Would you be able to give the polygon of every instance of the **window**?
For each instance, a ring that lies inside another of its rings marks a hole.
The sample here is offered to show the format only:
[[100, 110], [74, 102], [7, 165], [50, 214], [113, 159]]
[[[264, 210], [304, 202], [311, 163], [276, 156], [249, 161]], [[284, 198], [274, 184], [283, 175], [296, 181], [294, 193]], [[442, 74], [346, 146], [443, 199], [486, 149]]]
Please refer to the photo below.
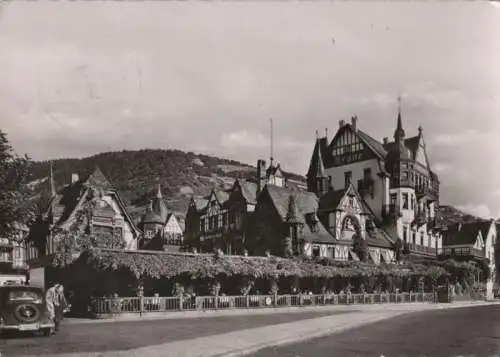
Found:
[[408, 201], [408, 193], [403, 193], [402, 197], [403, 199], [403, 209], [407, 209], [409, 208]]
[[320, 255], [320, 247], [318, 246], [314, 246], [312, 249], [312, 253], [313, 257], [319, 257]]
[[397, 194], [393, 193], [395, 194], [391, 194], [390, 197], [390, 205], [395, 206], [396, 204], [397, 198]]
[[413, 194], [410, 194], [410, 198], [411, 208], [412, 212], [415, 208], [415, 204]]
[[363, 176], [365, 181], [367, 181], [371, 179], [371, 168], [365, 168], [364, 171], [364, 176]]
[[93, 232], [96, 237], [100, 240], [112, 237], [113, 235], [113, 227], [111, 226], [106, 226], [94, 225], [93, 228]]
[[416, 242], [416, 232], [412, 232], [412, 242], [415, 246]]
[[403, 239], [406, 244], [408, 241], [408, 227], [404, 226], [403, 227]]
[[420, 245], [423, 245], [424, 241], [424, 234], [425, 233], [421, 232], [420, 237]]
[[225, 212], [223, 215], [222, 220], [222, 224], [223, 226], [227, 226], [228, 224], [228, 212]]
[[351, 171], [347, 171], [346, 173], [345, 171], [345, 188], [347, 189], [351, 182], [352, 178], [352, 173]]

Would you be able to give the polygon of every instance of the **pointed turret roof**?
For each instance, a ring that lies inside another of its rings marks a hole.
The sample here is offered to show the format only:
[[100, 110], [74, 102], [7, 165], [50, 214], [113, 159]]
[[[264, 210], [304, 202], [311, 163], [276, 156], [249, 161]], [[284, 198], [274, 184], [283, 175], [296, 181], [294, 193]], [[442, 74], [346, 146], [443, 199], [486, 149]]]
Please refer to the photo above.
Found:
[[286, 222], [290, 224], [302, 224], [304, 223], [304, 219], [300, 213], [297, 206], [295, 199], [295, 197], [292, 193], [289, 198], [288, 211], [286, 217]]
[[142, 224], [148, 223], [151, 224], [161, 224], [165, 223], [165, 219], [164, 221], [161, 216], [154, 211], [154, 205], [153, 200], [151, 200], [147, 208], [147, 210], [145, 214], [142, 219]]
[[317, 138], [318, 154], [317, 163], [316, 178], [323, 178], [327, 177], [326, 172], [325, 174], [325, 169], [320, 146], [320, 141], [319, 137]]
[[[311, 158], [309, 168], [306, 176], [307, 176], [308, 180], [313, 179], [317, 177], [326, 177], [325, 172], [325, 168], [323, 156], [323, 152], [327, 145], [327, 141], [326, 137], [324, 138], [319, 138], [317, 137], [316, 141]], [[321, 173], [322, 171], [324, 176], [318, 176], [318, 173]]]
[[158, 184], [156, 197], [152, 200], [152, 211], [162, 219], [163, 223], [165, 223], [168, 217], [168, 209], [163, 199], [162, 193], [161, 192], [161, 188], [160, 184]]
[[397, 126], [394, 135], [394, 140], [398, 143], [402, 143], [404, 142], [405, 134], [402, 123], [401, 111], [401, 107], [400, 103], [402, 99], [398, 98], [398, 103], [399, 101], [398, 108]]

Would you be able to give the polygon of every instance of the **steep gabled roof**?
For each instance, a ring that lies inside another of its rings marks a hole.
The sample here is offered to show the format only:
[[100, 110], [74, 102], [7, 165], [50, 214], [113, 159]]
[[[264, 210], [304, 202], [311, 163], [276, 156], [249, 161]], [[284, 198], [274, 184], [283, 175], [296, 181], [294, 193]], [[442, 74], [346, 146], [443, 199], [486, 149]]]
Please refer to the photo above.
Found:
[[[325, 177], [324, 169], [325, 163], [326, 165], [325, 158], [328, 157], [327, 152], [327, 138], [325, 137], [323, 138], [318, 138], [316, 141], [311, 158], [309, 167], [308, 171], [306, 175], [308, 179], [319, 177]], [[318, 176], [318, 173], [323, 174], [323, 176]]]
[[[443, 246], [458, 245], [470, 245], [475, 243], [480, 232], [482, 234], [483, 229], [488, 229], [492, 221], [475, 221], [473, 222], [461, 223], [457, 223], [447, 227], [449, 228], [444, 232], [443, 239]], [[484, 239], [486, 237], [483, 235]]]
[[304, 217], [302, 215], [299, 211], [293, 194], [292, 193], [289, 197], [288, 211], [285, 219], [287, 223], [294, 224], [301, 223], [305, 223]]
[[344, 196], [346, 191], [345, 189], [342, 189], [338, 190], [331, 190], [329, 191], [319, 199], [319, 210], [330, 210], [336, 208], [340, 203], [340, 202]]
[[[356, 133], [361, 140], [376, 154], [379, 159], [385, 160], [385, 158], [387, 154], [387, 150], [385, 149], [383, 144], [366, 133], [358, 129]], [[347, 124], [345, 125], [349, 125], [351, 124]]]
[[166, 223], [168, 216], [168, 209], [161, 192], [161, 187], [162, 186], [158, 185], [157, 192], [156, 196], [153, 199], [151, 205], [152, 212], [153, 212], [160, 218], [163, 223]]
[[[404, 142], [405, 147], [409, 150], [412, 156], [412, 159], [415, 160], [418, 149], [419, 141], [419, 135], [411, 137], [405, 139]], [[397, 144], [395, 141], [391, 141], [386, 144], [383, 144], [383, 146], [386, 151], [387, 152], [391, 152], [396, 150], [397, 148]]]
[[93, 173], [90, 174], [85, 182], [85, 184], [90, 186], [93, 187], [106, 190], [112, 188], [112, 186], [108, 180], [104, 175], [98, 166], [96, 166]]
[[209, 201], [205, 198], [199, 197], [193, 197], [192, 200], [196, 209], [196, 211], [200, 211], [204, 209], [207, 205]]
[[355, 196], [364, 214], [368, 213], [373, 214], [370, 208], [359, 194], [353, 184], [351, 183], [347, 189], [336, 190], [332, 190], [320, 198], [319, 203], [319, 210], [323, 210], [332, 211], [338, 208], [339, 205], [343, 199], [347, 194], [351, 194]]
[[295, 201], [298, 211], [303, 215], [316, 212], [318, 205], [318, 199], [314, 193], [300, 190], [295, 191], [288, 188], [273, 186], [275, 185], [266, 185], [262, 191], [267, 191], [276, 209], [283, 221], [285, 222], [288, 211], [290, 195], [295, 194]]
[[[319, 243], [330, 243], [330, 244], [335, 242], [335, 238], [331, 235], [321, 222], [319, 221], [314, 224], [310, 219], [306, 217], [306, 224], [303, 229], [302, 236], [301, 238], [308, 242]], [[315, 227], [313, 232], [313, 227]]]
[[257, 200], [257, 191], [258, 187], [256, 183], [245, 180], [236, 180], [232, 189], [231, 191], [232, 193], [237, 186], [240, 190], [241, 194], [245, 200], [247, 204], [256, 204]]

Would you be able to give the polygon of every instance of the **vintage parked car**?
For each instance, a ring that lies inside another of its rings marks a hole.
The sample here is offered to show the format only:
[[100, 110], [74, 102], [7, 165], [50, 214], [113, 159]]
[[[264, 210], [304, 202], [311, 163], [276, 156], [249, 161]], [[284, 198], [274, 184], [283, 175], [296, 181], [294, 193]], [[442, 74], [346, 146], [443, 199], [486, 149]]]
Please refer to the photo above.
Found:
[[36, 287], [19, 285], [0, 286], [0, 333], [17, 331], [18, 332], [42, 332], [46, 336], [51, 336], [55, 327], [54, 323], [49, 319], [46, 307], [45, 294], [44, 290]]

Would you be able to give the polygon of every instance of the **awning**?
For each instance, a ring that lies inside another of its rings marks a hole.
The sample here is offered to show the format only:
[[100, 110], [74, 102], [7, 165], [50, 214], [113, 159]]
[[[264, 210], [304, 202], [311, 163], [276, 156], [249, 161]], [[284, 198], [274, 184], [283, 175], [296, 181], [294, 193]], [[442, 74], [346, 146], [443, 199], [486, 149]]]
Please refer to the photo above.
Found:
[[370, 249], [369, 254], [375, 265], [376, 263], [376, 265], [380, 264], [380, 254], [378, 254], [378, 252], [371, 250]]
[[352, 250], [349, 250], [349, 253], [352, 259], [352, 260], [356, 261], [360, 261], [360, 259], [356, 253]]

